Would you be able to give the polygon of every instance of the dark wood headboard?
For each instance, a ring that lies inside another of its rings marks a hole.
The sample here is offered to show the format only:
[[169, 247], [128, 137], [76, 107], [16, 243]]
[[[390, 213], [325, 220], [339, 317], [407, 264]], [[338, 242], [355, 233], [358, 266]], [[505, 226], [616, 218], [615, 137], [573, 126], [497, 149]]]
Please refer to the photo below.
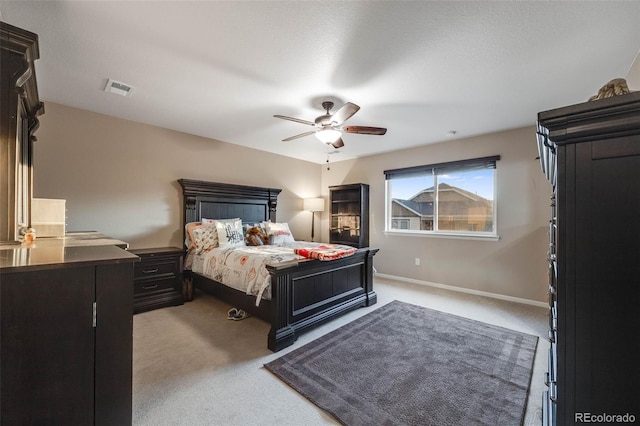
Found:
[[282, 189], [259, 187], [184, 179], [178, 180], [183, 190], [183, 231], [186, 223], [199, 221], [203, 218], [216, 219], [241, 218], [244, 223], [255, 223], [263, 221], [276, 221], [277, 198]]

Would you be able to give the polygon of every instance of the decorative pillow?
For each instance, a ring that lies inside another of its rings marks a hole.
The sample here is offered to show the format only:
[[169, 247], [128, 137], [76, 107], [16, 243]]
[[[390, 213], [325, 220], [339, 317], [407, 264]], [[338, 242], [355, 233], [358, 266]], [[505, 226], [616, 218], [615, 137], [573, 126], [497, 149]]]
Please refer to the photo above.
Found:
[[203, 223], [199, 222], [190, 222], [185, 225], [185, 240], [184, 244], [188, 251], [195, 249], [195, 241], [192, 233], [194, 228], [201, 225]]
[[296, 242], [290, 231], [287, 223], [276, 223], [266, 222], [265, 225], [271, 244], [275, 245], [290, 242]]
[[193, 241], [195, 245], [194, 250], [196, 254], [202, 254], [202, 253], [218, 246], [218, 236], [217, 229], [215, 224], [207, 224], [193, 227], [192, 231]]
[[240, 218], [232, 221], [216, 221], [216, 226], [218, 234], [219, 247], [222, 248], [232, 247], [245, 246], [243, 227]]
[[247, 230], [245, 234], [245, 241], [246, 245], [251, 246], [270, 245], [270, 240], [265, 229], [260, 226], [254, 226], [248, 225]]
[[[185, 225], [186, 234], [185, 237], [185, 246], [189, 252], [195, 250], [197, 254], [201, 254], [202, 252], [218, 246], [218, 235], [215, 226], [216, 222], [232, 222], [240, 219], [239, 218], [223, 219], [218, 220], [202, 218], [200, 222], [190, 222]], [[209, 230], [205, 231], [203, 230], [199, 231], [200, 245], [199, 249], [196, 251], [196, 239], [194, 234], [194, 230], [202, 226], [213, 226], [213, 233]], [[203, 242], [203, 238], [207, 240]]]

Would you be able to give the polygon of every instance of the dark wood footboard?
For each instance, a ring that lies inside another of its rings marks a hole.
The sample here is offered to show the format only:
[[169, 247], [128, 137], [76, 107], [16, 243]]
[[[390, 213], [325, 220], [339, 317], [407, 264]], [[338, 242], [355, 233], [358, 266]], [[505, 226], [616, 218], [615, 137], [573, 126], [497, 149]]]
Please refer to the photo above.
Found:
[[185, 278], [191, 281], [193, 286], [224, 301], [232, 306], [246, 311], [270, 323], [271, 327], [267, 341], [268, 348], [275, 352], [292, 345], [299, 335], [307, 329], [354, 309], [374, 305], [377, 301], [377, 296], [373, 289], [373, 257], [379, 249], [362, 248], [347, 258], [329, 261], [312, 260], [296, 262], [289, 262], [267, 268], [271, 275], [271, 300], [263, 300], [256, 307], [256, 298], [222, 284], [196, 273], [188, 272]]
[[315, 260], [268, 267], [272, 278], [271, 327], [268, 337], [268, 347], [273, 351], [278, 351], [292, 344], [300, 333], [306, 329], [346, 312], [357, 308], [376, 304], [377, 296], [373, 289], [372, 272], [373, 257], [378, 249], [359, 249], [354, 255], [342, 259], [325, 262]]

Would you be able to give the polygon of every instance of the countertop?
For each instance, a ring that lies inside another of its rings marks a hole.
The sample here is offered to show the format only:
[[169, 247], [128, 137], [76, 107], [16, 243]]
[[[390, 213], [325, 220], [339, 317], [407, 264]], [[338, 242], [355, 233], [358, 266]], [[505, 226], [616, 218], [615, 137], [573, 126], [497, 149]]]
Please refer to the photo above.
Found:
[[0, 246], [0, 269], [3, 273], [18, 272], [24, 269], [51, 269], [73, 265], [87, 264], [133, 262], [139, 261], [139, 257], [125, 250], [128, 244], [96, 232], [83, 232], [81, 233], [69, 233], [65, 237], [55, 238], [41, 238], [29, 243], [6, 245]]

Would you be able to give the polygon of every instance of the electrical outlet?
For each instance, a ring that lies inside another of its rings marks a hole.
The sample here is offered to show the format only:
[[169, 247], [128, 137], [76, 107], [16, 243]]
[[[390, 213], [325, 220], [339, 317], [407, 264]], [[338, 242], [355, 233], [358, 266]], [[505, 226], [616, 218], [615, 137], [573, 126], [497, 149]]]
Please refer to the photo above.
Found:
[[415, 258], [415, 265], [418, 266], [420, 265], [420, 258]]

